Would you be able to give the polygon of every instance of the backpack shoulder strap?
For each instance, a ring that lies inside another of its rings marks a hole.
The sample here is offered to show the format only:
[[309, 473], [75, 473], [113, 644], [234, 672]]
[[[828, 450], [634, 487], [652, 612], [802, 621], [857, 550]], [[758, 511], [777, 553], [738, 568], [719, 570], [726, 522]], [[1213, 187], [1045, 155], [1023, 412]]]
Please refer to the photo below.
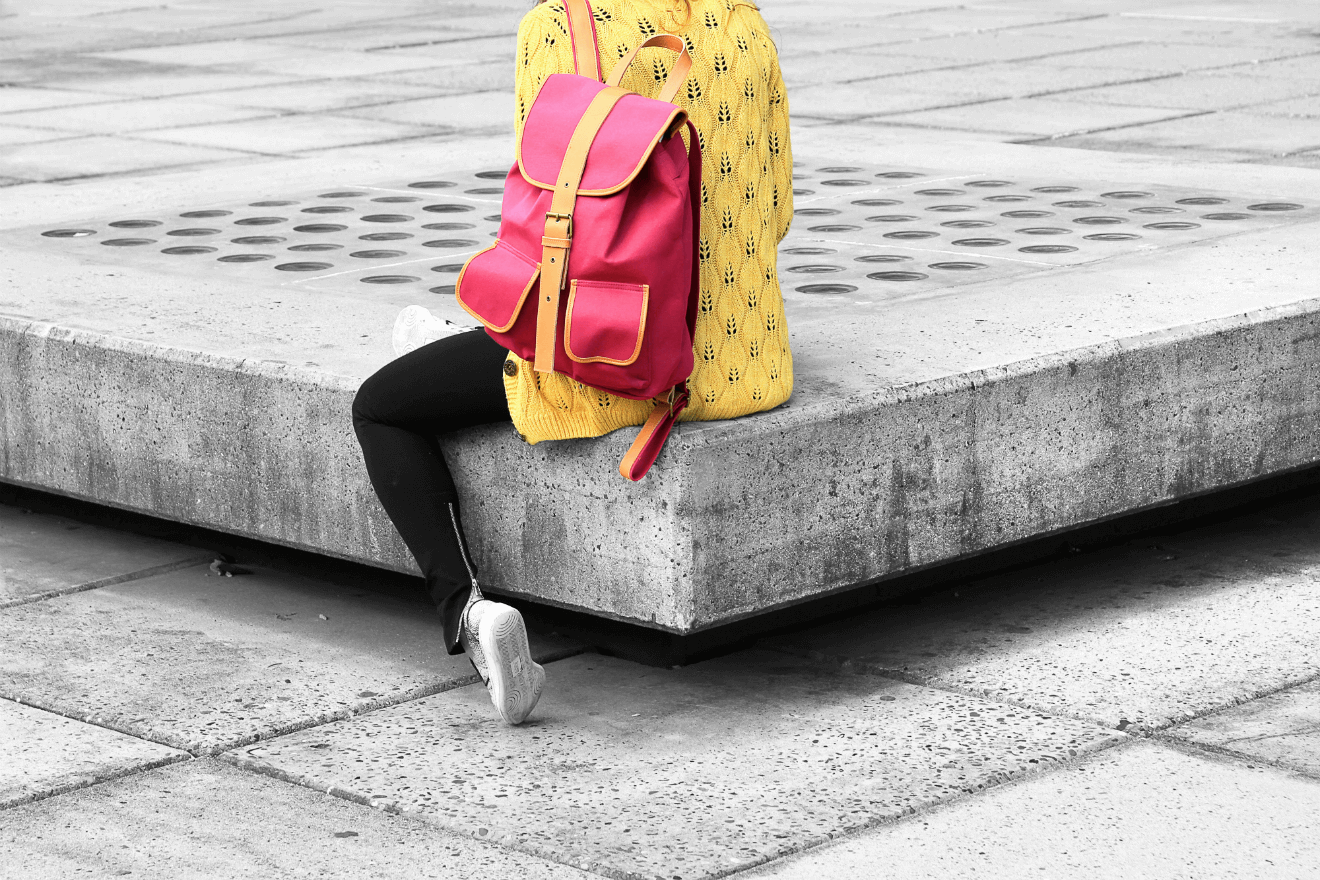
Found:
[[600, 66], [598, 45], [593, 12], [588, 0], [563, 0], [565, 8], [569, 33], [574, 53], [575, 72], [580, 75], [589, 77], [599, 82], [603, 79]]

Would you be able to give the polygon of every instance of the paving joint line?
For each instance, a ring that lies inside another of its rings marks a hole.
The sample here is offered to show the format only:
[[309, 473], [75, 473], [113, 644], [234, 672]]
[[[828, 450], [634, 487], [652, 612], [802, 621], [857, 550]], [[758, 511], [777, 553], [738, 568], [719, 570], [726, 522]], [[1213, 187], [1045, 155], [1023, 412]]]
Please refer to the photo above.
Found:
[[1177, 738], [1166, 732], [1160, 731], [1144, 739], [1192, 756], [1201, 756], [1208, 754], [1231, 760], [1235, 763], [1252, 766], [1264, 766], [1300, 776], [1310, 781], [1320, 783], [1320, 773], [1300, 768], [1276, 759], [1260, 757], [1239, 752], [1223, 746], [1186, 740]]
[[130, 582], [185, 569], [209, 562], [213, 555], [209, 554], [204, 556], [194, 556], [122, 574], [97, 579], [73, 586], [49, 590], [27, 596], [0, 600], [0, 610]]
[[47, 800], [51, 798], [90, 788], [175, 764], [196, 759], [185, 751], [180, 754], [165, 756], [139, 765], [110, 772], [96, 778], [62, 783], [48, 789], [0, 801], [0, 811], [11, 809]]

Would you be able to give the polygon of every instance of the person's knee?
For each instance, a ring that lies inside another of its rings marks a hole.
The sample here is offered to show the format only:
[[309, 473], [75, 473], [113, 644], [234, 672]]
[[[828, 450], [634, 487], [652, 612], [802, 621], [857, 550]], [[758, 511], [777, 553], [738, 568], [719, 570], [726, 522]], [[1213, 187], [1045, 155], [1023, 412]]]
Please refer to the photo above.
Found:
[[355, 426], [365, 423], [379, 421], [374, 416], [376, 397], [375, 381], [376, 376], [372, 376], [362, 383], [355, 395], [351, 406], [352, 419]]

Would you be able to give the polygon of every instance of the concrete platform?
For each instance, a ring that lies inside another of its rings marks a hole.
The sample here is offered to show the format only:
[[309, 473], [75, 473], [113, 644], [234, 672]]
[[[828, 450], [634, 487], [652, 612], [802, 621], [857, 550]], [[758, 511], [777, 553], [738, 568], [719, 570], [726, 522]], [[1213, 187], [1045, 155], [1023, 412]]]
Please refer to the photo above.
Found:
[[[1299, 468], [1320, 460], [1320, 331], [1312, 249], [1320, 228], [1320, 175], [1298, 168], [1184, 163], [1050, 148], [934, 140], [905, 131], [902, 144], [852, 128], [798, 130], [799, 218], [780, 258], [798, 382], [790, 404], [752, 419], [680, 426], [650, 478], [626, 485], [613, 468], [632, 435], [527, 447], [504, 425], [446, 438], [477, 552], [494, 589], [683, 635], [1063, 529]], [[0, 198], [7, 219], [0, 256], [0, 479], [405, 571], [412, 565], [366, 483], [349, 425], [348, 404], [359, 381], [389, 358], [388, 330], [396, 310], [415, 301], [456, 319], [450, 267], [491, 235], [500, 181], [469, 176], [511, 152], [507, 139], [467, 140], [452, 149], [398, 144], [307, 160], [70, 186], [34, 185]], [[350, 245], [401, 255], [343, 258]], [[345, 225], [341, 230], [290, 232], [309, 224]], [[295, 243], [341, 247], [289, 254]], [[249, 253], [271, 259], [219, 262]]]

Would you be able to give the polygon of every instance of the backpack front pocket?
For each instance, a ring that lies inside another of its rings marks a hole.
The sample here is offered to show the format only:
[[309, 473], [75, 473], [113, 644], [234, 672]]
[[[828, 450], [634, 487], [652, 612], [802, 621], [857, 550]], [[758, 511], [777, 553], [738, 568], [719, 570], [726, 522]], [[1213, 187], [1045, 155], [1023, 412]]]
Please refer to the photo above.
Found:
[[476, 254], [466, 263], [457, 280], [455, 294], [460, 305], [470, 314], [491, 330], [498, 333], [507, 333], [517, 320], [524, 302], [539, 277], [540, 266], [503, 242], [497, 241], [494, 245]]
[[577, 363], [602, 363], [620, 366], [632, 365], [640, 353], [645, 329], [649, 291], [648, 285], [578, 280], [573, 280], [571, 286], [565, 321], [564, 349], [570, 358]]

